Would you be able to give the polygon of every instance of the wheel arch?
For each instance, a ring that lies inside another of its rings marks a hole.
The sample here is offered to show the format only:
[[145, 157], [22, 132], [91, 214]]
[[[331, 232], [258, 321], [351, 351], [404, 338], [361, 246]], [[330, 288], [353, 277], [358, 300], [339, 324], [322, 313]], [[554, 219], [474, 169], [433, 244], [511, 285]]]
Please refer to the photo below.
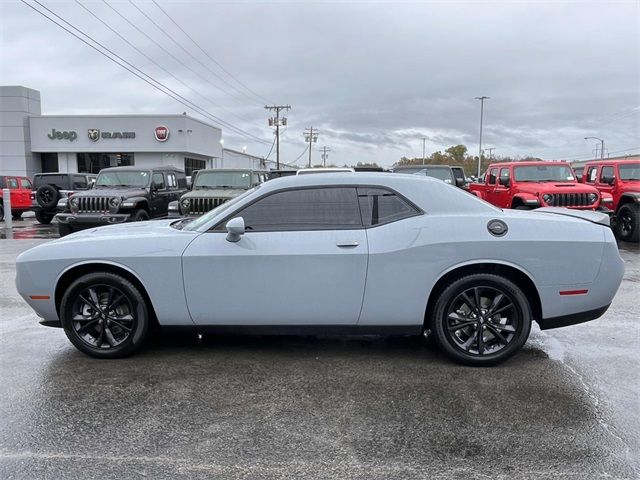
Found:
[[511, 281], [521, 288], [528, 300], [530, 304], [534, 321], [542, 318], [542, 305], [540, 295], [530, 274], [515, 265], [503, 262], [486, 260], [478, 262], [459, 265], [450, 268], [442, 273], [432, 288], [428, 298], [425, 316], [425, 327], [429, 328], [429, 323], [431, 319], [436, 302], [444, 289], [452, 282], [458, 278], [472, 274], [485, 273], [503, 276]]
[[56, 281], [54, 297], [56, 311], [60, 319], [60, 308], [63, 295], [69, 286], [79, 277], [88, 273], [107, 272], [116, 274], [125, 278], [137, 287], [142, 295], [149, 309], [151, 325], [159, 326], [159, 325], [153, 304], [139, 276], [132, 270], [118, 263], [106, 261], [87, 261], [70, 266], [61, 273]]
[[621, 195], [616, 210], [617, 212], [623, 206], [629, 204], [637, 203], [640, 199], [640, 194], [631, 194], [628, 193]]

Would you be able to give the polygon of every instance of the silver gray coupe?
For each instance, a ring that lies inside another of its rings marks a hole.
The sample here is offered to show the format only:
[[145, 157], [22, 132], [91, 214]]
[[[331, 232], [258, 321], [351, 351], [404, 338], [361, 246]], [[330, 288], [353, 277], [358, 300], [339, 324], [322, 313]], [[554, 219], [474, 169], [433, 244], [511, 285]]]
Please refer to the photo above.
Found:
[[611, 303], [623, 277], [623, 264], [605, 214], [552, 208], [524, 211], [499, 209], [457, 188], [431, 178], [380, 173], [335, 173], [286, 177], [261, 184], [194, 220], [162, 220], [107, 226], [79, 232], [31, 249], [18, 256], [16, 285], [21, 295], [42, 319], [41, 324], [63, 327], [70, 341], [81, 351], [99, 358], [123, 357], [139, 350], [153, 325], [206, 332], [394, 334], [417, 335], [430, 331], [441, 350], [459, 362], [476, 365], [495, 364], [513, 355], [526, 342], [533, 320], [544, 330], [600, 318]]

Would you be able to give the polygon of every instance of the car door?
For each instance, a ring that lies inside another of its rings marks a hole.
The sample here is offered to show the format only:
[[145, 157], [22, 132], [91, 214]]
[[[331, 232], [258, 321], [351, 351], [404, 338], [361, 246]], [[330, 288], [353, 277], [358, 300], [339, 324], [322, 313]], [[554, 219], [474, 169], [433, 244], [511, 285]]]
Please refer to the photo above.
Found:
[[164, 174], [161, 172], [153, 172], [152, 179], [153, 184], [156, 188], [151, 190], [149, 201], [150, 203], [150, 217], [156, 217], [165, 215], [168, 211], [167, 190], [167, 185]]
[[231, 214], [228, 218], [243, 217], [247, 229], [238, 242], [228, 242], [223, 222], [212, 230], [199, 236], [188, 246], [183, 255], [183, 269], [185, 293], [191, 318], [198, 324], [227, 325], [355, 325], [359, 318], [364, 291], [368, 252], [366, 233], [361, 220], [356, 189], [351, 187], [296, 188], [274, 192]]
[[498, 173], [498, 168], [491, 168], [487, 174], [486, 183], [486, 200], [490, 203], [495, 205], [496, 199], [496, 185]]
[[[508, 208], [511, 206], [510, 189], [510, 171], [509, 167], [502, 167], [497, 181], [495, 189], [494, 194], [495, 201], [491, 203], [497, 206], [503, 208]], [[507, 186], [503, 185], [506, 181]]]
[[613, 196], [615, 188], [616, 182], [614, 181], [612, 185], [603, 181], [603, 177], [614, 178], [615, 172], [613, 165], [603, 165], [600, 170], [597, 182], [596, 187], [601, 193], [606, 192]]

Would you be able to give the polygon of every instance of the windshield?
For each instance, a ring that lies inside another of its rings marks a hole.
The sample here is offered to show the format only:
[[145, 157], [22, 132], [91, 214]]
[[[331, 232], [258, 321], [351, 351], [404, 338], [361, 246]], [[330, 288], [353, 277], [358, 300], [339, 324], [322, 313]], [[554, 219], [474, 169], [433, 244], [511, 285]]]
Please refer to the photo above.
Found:
[[628, 164], [619, 164], [619, 170], [620, 180], [626, 181], [631, 180], [640, 180], [640, 163], [632, 163]]
[[395, 170], [395, 173], [409, 174], [420, 175], [424, 175], [442, 180], [451, 184], [452, 180], [452, 175], [451, 171], [447, 168], [439, 168], [420, 166], [405, 168]]
[[573, 172], [570, 167], [563, 165], [530, 165], [528, 166], [519, 166], [514, 168], [514, 177], [516, 181], [525, 182], [543, 182], [548, 181], [575, 182], [575, 178]]
[[259, 185], [226, 202], [211, 210], [207, 213], [198, 218], [191, 221], [182, 228], [183, 230], [192, 231], [196, 230], [216, 216], [233, 206], [240, 201], [257, 190], [261, 186]]
[[125, 171], [104, 171], [99, 174], [95, 183], [95, 187], [106, 186], [115, 186], [138, 187], [147, 187], [149, 183], [150, 175], [149, 171], [135, 171], [127, 170]]
[[219, 172], [199, 172], [196, 177], [195, 188], [250, 188], [251, 173], [243, 171], [221, 171]]

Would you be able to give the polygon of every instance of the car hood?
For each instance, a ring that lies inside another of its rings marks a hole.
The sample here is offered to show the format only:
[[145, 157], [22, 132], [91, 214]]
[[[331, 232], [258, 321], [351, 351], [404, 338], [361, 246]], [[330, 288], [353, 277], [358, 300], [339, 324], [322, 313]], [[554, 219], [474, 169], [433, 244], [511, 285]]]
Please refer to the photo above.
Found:
[[142, 188], [95, 188], [90, 190], [79, 192], [74, 194], [74, 197], [88, 197], [92, 198], [97, 197], [109, 197], [132, 198], [147, 195], [147, 190]]
[[587, 185], [578, 183], [566, 182], [526, 182], [522, 183], [518, 183], [518, 191], [535, 194], [542, 193], [540, 194], [549, 193], [551, 194], [556, 193], [598, 193], [597, 188]]
[[82, 240], [114, 237], [120, 240], [129, 237], [155, 237], [183, 231], [171, 227], [172, 223], [180, 220], [172, 219], [167, 219], [153, 220], [141, 222], [134, 222], [103, 226], [76, 232], [55, 240], [55, 242], [61, 242], [78, 240]]
[[245, 189], [197, 189], [186, 193], [181, 197], [182, 199], [187, 198], [224, 198], [229, 199], [234, 198], [238, 196], [246, 191]]

